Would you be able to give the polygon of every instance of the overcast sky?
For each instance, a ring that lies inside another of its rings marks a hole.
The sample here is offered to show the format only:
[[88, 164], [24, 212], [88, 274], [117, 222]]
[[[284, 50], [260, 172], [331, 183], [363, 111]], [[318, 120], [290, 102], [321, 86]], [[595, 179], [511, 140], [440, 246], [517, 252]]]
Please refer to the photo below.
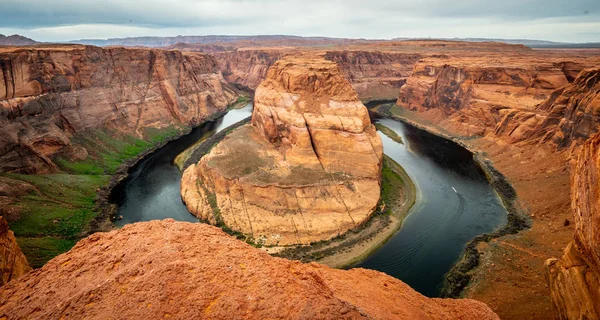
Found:
[[399, 37], [447, 37], [521, 38], [573, 42], [600, 42], [600, 0], [331, 0], [143, 0], [0, 0], [0, 33], [25, 35], [39, 41], [61, 41], [86, 38], [104, 38], [142, 36], [207, 35], [212, 34], [242, 35], [273, 34], [384, 39]]

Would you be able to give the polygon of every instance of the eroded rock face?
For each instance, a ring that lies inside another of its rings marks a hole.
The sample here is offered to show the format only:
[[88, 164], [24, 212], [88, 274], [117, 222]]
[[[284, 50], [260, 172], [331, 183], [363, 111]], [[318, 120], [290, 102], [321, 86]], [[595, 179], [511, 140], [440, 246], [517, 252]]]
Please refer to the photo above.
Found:
[[181, 184], [181, 194], [189, 210], [197, 216], [214, 224], [222, 225], [250, 236], [259, 243], [274, 245], [308, 244], [312, 242], [330, 239], [366, 222], [376, 208], [379, 199], [382, 158], [382, 143], [370, 121], [367, 110], [358, 99], [357, 94], [341, 74], [336, 64], [318, 57], [301, 56], [282, 59], [269, 69], [267, 77], [256, 90], [252, 125], [243, 126], [230, 134], [196, 165], [192, 165], [184, 172]]
[[576, 226], [574, 241], [568, 245], [561, 260], [551, 259], [546, 262], [548, 280], [551, 293], [551, 298], [556, 317], [560, 319], [600, 319], [600, 178], [600, 135], [595, 135], [585, 143], [573, 169], [572, 182], [572, 204]]
[[44, 47], [3, 49], [0, 53], [0, 172], [42, 173], [55, 171], [54, 156], [61, 154], [67, 159], [79, 160], [87, 158], [86, 151], [71, 146], [72, 137], [88, 129], [104, 129], [143, 137], [145, 130], [149, 128], [159, 129], [177, 125], [190, 126], [197, 125], [209, 116], [225, 109], [236, 97], [235, 93], [227, 86], [218, 69], [216, 61], [210, 56], [198, 53], [181, 54], [182, 52], [144, 49], [104, 48], [85, 46]]
[[168, 220], [137, 223], [109, 233], [97, 233], [79, 242], [72, 250], [55, 258], [43, 267], [0, 289], [0, 316], [9, 319], [43, 319], [74, 318], [97, 319], [199, 318], [222, 319], [240, 318], [252, 319], [499, 319], [485, 304], [472, 300], [430, 299], [421, 295], [399, 280], [376, 271], [362, 269], [336, 270], [316, 263], [306, 264], [273, 257], [227, 235], [217, 228], [203, 224], [179, 222]]
[[538, 106], [539, 109], [547, 111], [548, 115], [539, 126], [539, 136], [542, 142], [550, 142], [562, 147], [567, 147], [574, 143], [580, 144], [588, 139], [592, 135], [597, 132], [600, 122], [598, 116], [600, 113], [600, 68], [594, 68], [582, 71], [572, 83], [556, 91], [542, 104]]
[[[416, 53], [383, 52], [374, 50], [336, 50], [323, 53], [325, 58], [338, 64], [342, 72], [357, 92], [361, 100], [375, 100], [396, 99], [398, 91], [410, 75], [415, 64], [423, 55]], [[266, 77], [268, 68], [278, 60], [287, 55], [292, 54], [300, 49], [283, 48], [275, 49], [243, 49], [232, 51], [211, 53], [218, 61], [221, 72], [227, 81], [244, 85], [255, 90]]]
[[[543, 59], [533, 57], [510, 57], [484, 60], [477, 58], [429, 58], [419, 61], [407, 83], [401, 90], [397, 104], [409, 110], [416, 111], [435, 121], [445, 128], [464, 136], [480, 136], [491, 134], [510, 143], [543, 139], [550, 129], [553, 134], [546, 137], [544, 141], [551, 140], [560, 143], [563, 136], [573, 131], [586, 130], [588, 126], [575, 130], [570, 117], [578, 105], [594, 100], [589, 97], [571, 101], [569, 109], [565, 106], [574, 92], [590, 91], [578, 82], [594, 83], [591, 74], [585, 79], [574, 80], [577, 73], [594, 64], [592, 60], [581, 59], [577, 62], [563, 61], [556, 58]], [[565, 129], [556, 131], [549, 126], [555, 126], [559, 122], [564, 122]], [[579, 113], [580, 121], [589, 122], [589, 117], [580, 114], [584, 111]], [[561, 98], [563, 90], [566, 90], [567, 97]], [[565, 89], [566, 87], [576, 87], [580, 89]]]
[[325, 58], [337, 63], [342, 71], [359, 95], [362, 100], [395, 100], [398, 96], [398, 90], [405, 84], [407, 79], [412, 73], [413, 68], [417, 61], [424, 56], [418, 53], [404, 53], [357, 50], [341, 50], [339, 51], [330, 51], [326, 53]]
[[8, 224], [4, 217], [0, 216], [0, 287], [12, 280], [22, 276], [31, 270], [26, 259], [16, 241], [13, 232], [9, 230]]

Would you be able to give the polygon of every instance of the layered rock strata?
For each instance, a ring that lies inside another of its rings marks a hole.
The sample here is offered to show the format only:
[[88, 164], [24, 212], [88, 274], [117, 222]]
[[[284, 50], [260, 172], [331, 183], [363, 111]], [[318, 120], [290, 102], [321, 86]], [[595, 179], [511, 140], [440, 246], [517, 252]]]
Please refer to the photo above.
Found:
[[575, 229], [574, 240], [567, 246], [561, 259], [551, 259], [546, 262], [547, 275], [554, 312], [557, 319], [600, 319], [600, 177], [600, 135], [596, 134], [585, 143], [573, 169], [571, 198], [574, 213]]
[[[360, 50], [336, 50], [323, 53], [325, 58], [338, 64], [342, 72], [357, 92], [361, 100], [377, 100], [396, 99], [398, 91], [404, 84], [410, 75], [415, 64], [423, 55], [416, 53], [387, 52]], [[255, 90], [261, 82], [266, 77], [268, 68], [277, 60], [300, 49], [284, 48], [263, 49], [244, 49], [222, 52], [217, 52], [210, 54], [215, 57], [226, 80], [233, 83], [238, 83]]]
[[225, 83], [214, 58], [204, 54], [144, 49], [102, 48], [87, 46], [49, 46], [30, 48], [8, 48], [0, 50], [0, 172], [43, 173], [57, 171], [53, 159], [58, 155], [70, 160], [80, 160], [88, 155], [86, 151], [73, 147], [71, 141], [74, 136], [89, 129], [99, 129], [125, 133], [142, 138], [148, 128], [160, 129], [172, 126], [192, 126], [200, 123], [209, 116], [225, 109], [227, 105], [236, 99], [236, 95]]
[[252, 125], [243, 126], [231, 133], [197, 164], [185, 169], [181, 184], [181, 194], [189, 210], [200, 218], [248, 235], [260, 244], [277, 245], [307, 244], [335, 237], [366, 222], [374, 211], [379, 200], [382, 159], [382, 144], [364, 106], [335, 63], [313, 56], [290, 57], [275, 62], [269, 70], [267, 77], [256, 90], [252, 120]]
[[273, 257], [231, 237], [212, 226], [168, 220], [130, 224], [121, 229], [105, 233], [97, 233], [79, 242], [72, 250], [53, 259], [49, 263], [0, 289], [0, 319], [48, 319], [71, 318], [99, 319], [198, 318], [221, 319], [387, 319], [499, 319], [485, 304], [472, 300], [432, 299], [424, 297], [399, 280], [376, 271], [362, 269], [338, 270], [314, 263], [308, 264]]
[[[532, 56], [529, 60], [524, 57], [493, 60], [477, 58], [462, 58], [444, 59], [428, 58], [418, 62], [405, 86], [401, 88], [397, 105], [412, 111], [416, 111], [445, 128], [464, 136], [481, 136], [492, 134], [510, 143], [532, 140], [550, 140], [562, 144], [566, 142], [561, 136], [573, 131], [571, 116], [583, 118], [588, 122], [591, 117], [583, 115], [573, 105], [583, 103], [588, 104], [593, 98], [587, 97], [567, 102], [574, 92], [581, 94], [585, 91], [589, 95], [595, 95], [597, 90], [589, 90], [594, 71], [590, 70], [587, 75], [577, 78], [578, 73], [592, 65], [592, 61], [583, 59], [577, 63], [555, 59], [541, 60]], [[560, 134], [553, 129], [560, 121], [564, 129], [558, 130], [566, 133]], [[545, 136], [549, 131], [553, 131], [554, 136]], [[589, 126], [577, 130], [586, 130]]]
[[13, 232], [9, 230], [8, 224], [4, 218], [5, 217], [0, 216], [0, 286], [1, 286], [14, 279], [16, 279], [22, 276], [31, 270], [26, 259], [16, 241]]

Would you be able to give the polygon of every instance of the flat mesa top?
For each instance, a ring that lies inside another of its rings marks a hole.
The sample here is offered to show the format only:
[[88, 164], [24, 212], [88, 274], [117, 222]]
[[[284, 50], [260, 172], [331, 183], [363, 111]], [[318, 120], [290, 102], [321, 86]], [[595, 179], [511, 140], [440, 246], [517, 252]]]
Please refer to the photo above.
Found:
[[257, 89], [257, 96], [261, 96], [261, 91], [274, 90], [280, 92], [284, 92], [302, 95], [306, 98], [325, 98], [329, 100], [340, 101], [359, 101], [359, 97], [354, 89], [341, 72], [338, 65], [334, 62], [324, 59], [324, 57], [317, 55], [304, 55], [291, 55], [279, 60], [270, 68], [264, 80]]

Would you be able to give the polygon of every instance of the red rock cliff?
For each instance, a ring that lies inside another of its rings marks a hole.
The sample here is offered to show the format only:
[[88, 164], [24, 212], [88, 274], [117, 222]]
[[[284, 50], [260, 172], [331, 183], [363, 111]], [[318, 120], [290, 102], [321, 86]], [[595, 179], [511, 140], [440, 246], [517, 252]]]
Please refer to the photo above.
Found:
[[4, 218], [0, 215], [0, 287], [13, 279], [17, 279], [31, 270], [27, 262], [26, 258], [21, 251], [14, 236], [13, 232], [9, 230], [8, 224]]
[[531, 57], [493, 58], [462, 57], [464, 58], [428, 58], [418, 62], [406, 85], [401, 88], [397, 104], [407, 109], [423, 113], [443, 126], [465, 136], [483, 135], [492, 132], [509, 140], [520, 140], [529, 138], [532, 134], [529, 129], [538, 125], [546, 118], [546, 112], [535, 107], [552, 95], [553, 91], [568, 85], [576, 71], [584, 69], [588, 62], [576, 63], [567, 63], [556, 60]]
[[[373, 100], [396, 99], [398, 90], [405, 83], [407, 78], [412, 72], [414, 64], [421, 58], [421, 54], [357, 50], [340, 50], [323, 53], [326, 59], [337, 63], [348, 80], [357, 92], [361, 100]], [[292, 54], [301, 49], [241, 49], [235, 51], [212, 53], [217, 60], [225, 78], [230, 82], [242, 84], [252, 89], [256, 89], [262, 80], [266, 77], [268, 68], [276, 61], [287, 54]]]
[[0, 319], [56, 319], [63, 318], [108, 319], [190, 318], [229, 319], [435, 319], [499, 319], [485, 304], [472, 300], [432, 299], [424, 297], [399, 280], [376, 271], [362, 269], [336, 270], [316, 263], [308, 264], [273, 257], [227, 235], [218, 229], [207, 225], [164, 220], [132, 224], [112, 232], [95, 234], [81, 241], [70, 251], [55, 258], [43, 267], [0, 289]]
[[547, 274], [555, 316], [559, 319], [600, 319], [600, 177], [600, 135], [596, 134], [585, 143], [573, 168], [571, 196], [575, 222], [575, 234], [574, 239], [567, 247], [561, 259], [551, 259], [546, 262]]
[[213, 58], [205, 54], [145, 49], [104, 48], [86, 46], [76, 46], [3, 49], [0, 54], [0, 171], [34, 173], [51, 172], [57, 169], [51, 159], [60, 152], [69, 153], [70, 138], [85, 129], [106, 129], [142, 137], [146, 128], [163, 128], [174, 125], [190, 126], [199, 124], [207, 117], [226, 108], [235, 98], [235, 93], [226, 85]]

